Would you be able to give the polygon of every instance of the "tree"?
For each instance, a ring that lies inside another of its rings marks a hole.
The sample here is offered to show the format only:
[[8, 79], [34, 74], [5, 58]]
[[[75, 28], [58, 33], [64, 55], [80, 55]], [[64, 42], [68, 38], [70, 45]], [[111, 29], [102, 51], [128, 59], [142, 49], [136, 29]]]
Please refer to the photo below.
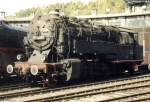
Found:
[[63, 4], [65, 3], [59, 3], [51, 4], [45, 7], [39, 8], [41, 7], [34, 8], [24, 9], [26, 10], [21, 10], [18, 12], [16, 14], [17, 17], [24, 17], [29, 16], [34, 13], [39, 12], [47, 13], [52, 9], [62, 9], [63, 12], [64, 10], [65, 15], [71, 16], [84, 15], [90, 15], [92, 10], [95, 9], [97, 10], [97, 14], [100, 14], [107, 13], [107, 9], [110, 9], [110, 13], [116, 13], [123, 12], [125, 8], [125, 4], [123, 0], [96, 0], [93, 2], [92, 0], [87, 4], [85, 4], [79, 1], [73, 2], [73, 1]]

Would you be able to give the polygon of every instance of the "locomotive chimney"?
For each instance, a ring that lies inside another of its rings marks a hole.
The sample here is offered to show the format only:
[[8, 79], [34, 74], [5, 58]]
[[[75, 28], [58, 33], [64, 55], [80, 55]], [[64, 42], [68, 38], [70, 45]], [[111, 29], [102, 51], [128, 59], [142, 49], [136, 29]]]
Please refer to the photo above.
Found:
[[60, 16], [60, 9], [54, 9], [50, 11], [49, 14], [51, 15]]

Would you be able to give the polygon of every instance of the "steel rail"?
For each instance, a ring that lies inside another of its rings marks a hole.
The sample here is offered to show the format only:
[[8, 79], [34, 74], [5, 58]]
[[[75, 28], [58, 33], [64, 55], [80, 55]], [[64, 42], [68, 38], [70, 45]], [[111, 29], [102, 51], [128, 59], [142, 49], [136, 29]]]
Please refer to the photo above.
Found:
[[[16, 93], [12, 93], [8, 94], [0, 95], [0, 100], [4, 100], [6, 98], [11, 98], [21, 96], [27, 96], [37, 94], [42, 93], [42, 94], [50, 92], [54, 92], [69, 89], [67, 90], [79, 87], [84, 87], [88, 86], [97, 85], [101, 84], [101, 86], [106, 86], [104, 85], [108, 84], [112, 85], [110, 88], [114, 86], [111, 84], [115, 84], [116, 87], [116, 83], [118, 83], [122, 82], [122, 83], [121, 85], [127, 83], [125, 84], [129, 84], [132, 82], [126, 82], [129, 81], [134, 81], [134, 83], [137, 83], [141, 80], [142, 81], [146, 80], [150, 80], [150, 79], [144, 79], [146, 78], [150, 78], [150, 75], [142, 75], [144, 76], [140, 76], [129, 78], [127, 78], [115, 80], [101, 82], [86, 84], [78, 85], [63, 87], [55, 88], [53, 89], [45, 88], [34, 90], [20, 92]], [[120, 85], [120, 84], [118, 85], [119, 87]]]
[[[148, 87], [150, 86], [149, 84], [150, 84], [150, 80], [145, 80], [145, 81], [142, 81], [130, 83], [126, 83], [119, 85], [111, 86], [100, 88], [101, 87], [96, 88], [92, 88], [87, 90], [81, 90], [83, 91], [69, 93], [56, 96], [47, 97], [45, 98], [32, 100], [26, 101], [24, 102], [30, 102], [30, 101], [34, 102], [38, 102], [38, 101], [42, 102], [49, 101], [54, 102], [52, 101], [57, 101], [69, 99], [77, 97], [82, 97], [87, 96], [93, 94], [91, 95], [108, 93], [119, 91], [133, 89], [137, 88]], [[144, 82], [147, 84], [141, 86], [137, 85], [139, 86], [135, 86], [135, 84], [143, 83]], [[126, 86], [130, 86], [131, 87], [126, 87]], [[149, 81], [149, 83], [147, 83], [147, 81]], [[122, 87], [124, 86], [125, 88]], [[113, 89], [114, 88], [116, 89]]]

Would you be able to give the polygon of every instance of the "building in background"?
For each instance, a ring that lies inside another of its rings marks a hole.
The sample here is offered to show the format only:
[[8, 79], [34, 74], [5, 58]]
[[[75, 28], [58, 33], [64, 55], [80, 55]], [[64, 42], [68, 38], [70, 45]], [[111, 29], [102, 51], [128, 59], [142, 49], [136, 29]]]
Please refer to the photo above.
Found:
[[6, 12], [2, 11], [0, 13], [0, 20], [1, 20], [5, 19], [6, 15]]

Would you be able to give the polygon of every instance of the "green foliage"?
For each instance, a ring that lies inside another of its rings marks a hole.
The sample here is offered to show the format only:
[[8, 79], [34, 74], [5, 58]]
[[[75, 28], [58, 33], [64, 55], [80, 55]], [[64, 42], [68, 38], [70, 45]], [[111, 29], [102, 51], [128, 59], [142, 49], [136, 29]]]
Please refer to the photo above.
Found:
[[96, 1], [91, 0], [89, 3], [85, 4], [79, 1], [74, 2], [74, 1], [69, 2], [64, 4], [65, 3], [61, 3], [51, 4], [45, 7], [39, 8], [40, 7], [36, 8], [31, 8], [23, 10], [21, 10], [18, 12], [16, 14], [17, 17], [24, 17], [29, 16], [34, 13], [40, 12], [47, 13], [52, 9], [61, 9], [65, 14], [66, 15], [70, 16], [85, 15], [90, 15], [93, 9], [96, 9], [97, 10], [97, 14], [108, 13], [108, 12], [108, 8], [110, 12], [109, 13], [118, 13], [123, 11], [125, 7], [124, 1], [122, 0], [94, 0]]

